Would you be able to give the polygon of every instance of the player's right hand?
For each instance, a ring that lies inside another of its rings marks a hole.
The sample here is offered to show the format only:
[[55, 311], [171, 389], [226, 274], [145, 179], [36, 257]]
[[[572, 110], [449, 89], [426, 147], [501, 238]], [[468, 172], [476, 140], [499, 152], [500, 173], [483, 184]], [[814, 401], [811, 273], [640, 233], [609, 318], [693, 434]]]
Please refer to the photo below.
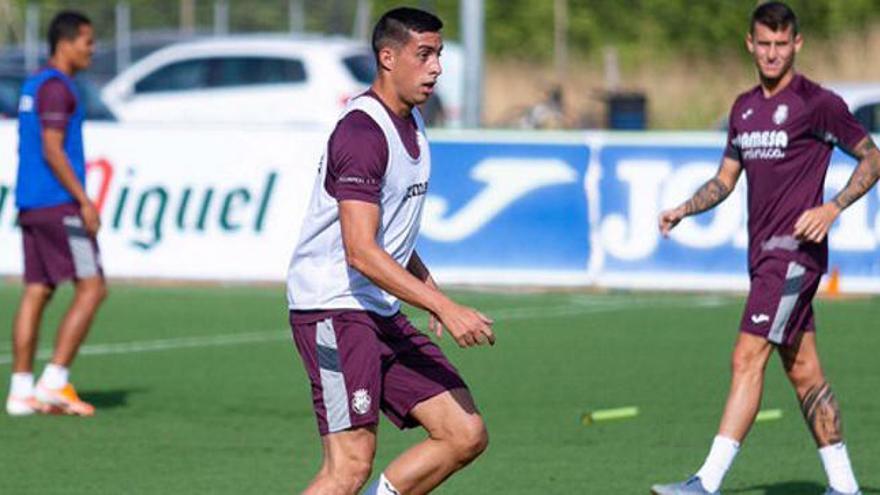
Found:
[[100, 216], [96, 208], [91, 201], [86, 201], [80, 208], [80, 213], [84, 223], [84, 227], [89, 235], [95, 237], [101, 225]]
[[682, 207], [675, 208], [663, 211], [659, 216], [659, 230], [664, 237], [668, 237], [671, 230], [685, 217], [685, 213]]
[[495, 337], [491, 327], [493, 321], [475, 309], [450, 302], [449, 306], [445, 308], [437, 315], [449, 334], [453, 337], [459, 346], [463, 348], [486, 344], [494, 345]]

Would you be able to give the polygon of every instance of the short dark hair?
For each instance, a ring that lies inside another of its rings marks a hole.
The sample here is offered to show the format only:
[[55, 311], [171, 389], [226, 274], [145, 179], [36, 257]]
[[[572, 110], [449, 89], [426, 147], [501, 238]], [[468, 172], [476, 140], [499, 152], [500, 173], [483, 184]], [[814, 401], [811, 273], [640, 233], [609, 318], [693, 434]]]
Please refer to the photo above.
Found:
[[376, 58], [382, 49], [390, 44], [403, 45], [408, 41], [410, 36], [409, 31], [413, 31], [417, 33], [432, 32], [439, 32], [443, 26], [442, 21], [435, 15], [422, 10], [408, 7], [399, 7], [386, 12], [379, 20], [374, 28], [372, 38], [372, 47]]
[[79, 35], [80, 26], [92, 24], [89, 18], [85, 15], [76, 11], [62, 11], [55, 15], [50, 23], [48, 31], [48, 39], [50, 54], [54, 54], [57, 46], [60, 41], [64, 40], [68, 41], [76, 39]]
[[792, 27], [792, 35], [795, 36], [799, 33], [797, 17], [795, 13], [786, 3], [779, 1], [771, 1], [760, 4], [753, 12], [751, 18], [750, 29], [750, 33], [754, 34], [755, 26], [759, 23], [764, 25], [775, 31], [783, 31], [789, 27]]

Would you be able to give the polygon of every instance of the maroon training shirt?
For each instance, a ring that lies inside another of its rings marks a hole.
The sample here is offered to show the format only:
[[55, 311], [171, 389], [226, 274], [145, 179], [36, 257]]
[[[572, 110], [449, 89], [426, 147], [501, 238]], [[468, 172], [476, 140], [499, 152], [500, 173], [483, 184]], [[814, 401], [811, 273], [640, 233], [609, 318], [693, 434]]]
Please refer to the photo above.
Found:
[[765, 259], [778, 259], [797, 262], [811, 269], [825, 272], [827, 268], [828, 247], [827, 238], [820, 244], [796, 241], [793, 236], [794, 224], [805, 210], [822, 204], [825, 176], [835, 144], [847, 151], [853, 149], [867, 134], [840, 97], [797, 73], [788, 86], [770, 98], [765, 98], [760, 85], [740, 95], [732, 105], [725, 156], [739, 161], [746, 170], [748, 189], [749, 268], [752, 272]]
[[63, 81], [57, 78], [52, 78], [42, 84], [37, 94], [37, 110], [42, 128], [50, 128], [60, 130], [65, 130], [69, 121], [76, 109], [76, 99], [74, 95]]
[[[345, 200], [357, 200], [379, 204], [381, 196], [381, 187], [388, 161], [388, 146], [384, 133], [376, 122], [363, 111], [352, 111], [339, 121], [329, 140], [325, 190], [338, 201]], [[371, 89], [364, 94], [379, 101], [388, 113], [409, 154], [414, 158], [419, 157], [418, 130], [414, 119], [411, 115], [404, 119], [392, 112]]]

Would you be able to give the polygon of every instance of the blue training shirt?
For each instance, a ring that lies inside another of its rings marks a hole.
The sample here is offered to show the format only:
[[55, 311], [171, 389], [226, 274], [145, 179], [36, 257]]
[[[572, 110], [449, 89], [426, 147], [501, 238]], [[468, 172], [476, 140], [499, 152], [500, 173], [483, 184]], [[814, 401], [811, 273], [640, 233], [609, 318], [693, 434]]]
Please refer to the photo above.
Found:
[[84, 113], [75, 85], [69, 77], [55, 68], [48, 67], [32, 75], [24, 82], [19, 103], [19, 162], [16, 189], [16, 206], [21, 210], [49, 207], [76, 201], [57, 178], [43, 155], [42, 127], [38, 113], [38, 94], [43, 84], [52, 79], [59, 79], [64, 83], [77, 101], [76, 107], [65, 128], [64, 151], [79, 182], [85, 187], [85, 159], [82, 132]]

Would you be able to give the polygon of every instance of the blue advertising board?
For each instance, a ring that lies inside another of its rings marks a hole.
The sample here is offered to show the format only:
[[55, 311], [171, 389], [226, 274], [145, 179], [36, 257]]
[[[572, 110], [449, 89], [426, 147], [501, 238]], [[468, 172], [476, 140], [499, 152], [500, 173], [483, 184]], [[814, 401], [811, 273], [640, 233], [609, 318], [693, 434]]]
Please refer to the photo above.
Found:
[[[598, 198], [598, 221], [594, 222], [594, 248], [601, 260], [597, 275], [599, 284], [688, 288], [729, 287], [732, 280], [739, 289], [746, 285], [748, 235], [747, 230], [747, 185], [744, 174], [734, 192], [717, 209], [683, 220], [666, 240], [658, 233], [657, 220], [661, 210], [679, 205], [716, 172], [722, 153], [721, 144], [687, 142], [679, 137], [667, 143], [609, 142], [592, 149], [599, 178], [593, 194]], [[845, 275], [850, 287], [865, 290], [875, 286], [880, 278], [880, 214], [880, 194], [875, 190], [843, 213], [830, 232], [830, 267]], [[826, 196], [829, 200], [844, 186], [856, 165], [853, 159], [838, 151], [833, 156], [826, 180]]]
[[487, 269], [566, 270], [585, 272], [590, 251], [584, 176], [589, 159], [589, 148], [582, 143], [472, 142], [437, 141], [431, 145], [433, 169], [424, 211], [418, 251], [432, 266]]
[[[541, 284], [540, 272], [581, 274], [580, 282], [608, 286], [703, 289], [747, 287], [747, 185], [744, 173], [735, 191], [717, 209], [683, 220], [665, 240], [658, 231], [658, 214], [681, 203], [716, 172], [722, 155], [723, 133], [618, 134], [610, 133], [582, 133], [580, 142], [569, 139], [558, 142], [479, 139], [442, 140], [432, 145], [434, 167], [424, 218], [419, 250], [433, 267], [478, 270], [486, 283], [504, 281], [495, 274], [522, 269], [539, 275], [528, 280]], [[845, 211], [830, 233], [831, 252], [830, 265], [844, 274], [847, 288], [858, 290], [880, 290], [880, 193], [876, 190]], [[829, 198], [844, 186], [856, 164], [852, 158], [836, 151], [826, 181], [826, 193]], [[547, 284], [557, 280], [547, 276]]]

